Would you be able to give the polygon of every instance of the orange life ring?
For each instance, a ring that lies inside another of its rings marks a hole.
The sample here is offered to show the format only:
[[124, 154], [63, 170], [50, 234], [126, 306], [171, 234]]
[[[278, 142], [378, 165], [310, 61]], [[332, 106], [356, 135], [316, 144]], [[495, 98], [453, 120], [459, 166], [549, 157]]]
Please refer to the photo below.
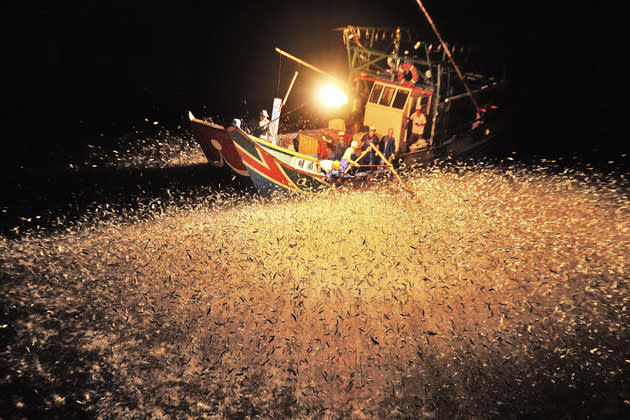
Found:
[[[398, 81], [406, 86], [413, 86], [418, 82], [419, 78], [419, 73], [416, 67], [409, 63], [405, 63], [400, 66], [397, 73]], [[410, 75], [411, 79], [407, 81], [407, 75]]]

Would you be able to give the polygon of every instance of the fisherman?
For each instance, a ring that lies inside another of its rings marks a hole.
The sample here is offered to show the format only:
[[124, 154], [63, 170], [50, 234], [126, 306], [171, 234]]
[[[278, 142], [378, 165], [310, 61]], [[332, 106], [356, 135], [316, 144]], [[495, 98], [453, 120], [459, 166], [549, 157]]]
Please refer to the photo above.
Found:
[[[391, 163], [394, 158], [395, 160], [395, 140], [393, 134], [393, 129], [388, 127], [387, 133], [381, 140], [379, 149], [387, 161], [387, 163]], [[382, 165], [386, 164], [381, 158], [380, 164]]]
[[268, 112], [264, 109], [260, 112], [259, 123], [255, 135], [260, 138], [266, 140], [269, 138], [271, 131], [271, 127]]
[[410, 150], [417, 150], [428, 147], [430, 144], [424, 137], [424, 132], [427, 121], [425, 114], [422, 111], [422, 107], [419, 102], [416, 108], [416, 112], [410, 116], [409, 120], [412, 124], [412, 133], [410, 137], [407, 142]]
[[344, 153], [340, 162], [340, 169], [339, 171], [341, 176], [346, 173], [350, 165], [357, 165], [357, 163], [354, 159], [356, 158], [356, 150], [358, 150], [358, 144], [356, 141], [352, 141], [351, 145], [346, 149]]
[[347, 145], [344, 138], [345, 137], [345, 133], [343, 131], [339, 131], [341, 132], [338, 132], [338, 138], [337, 142], [335, 146], [335, 159], [337, 160], [341, 160], [345, 151], [347, 147]]
[[326, 181], [329, 182], [332, 180], [333, 171], [339, 171], [341, 166], [340, 161], [336, 160], [332, 161], [334, 160], [325, 159], [320, 161], [320, 169], [325, 173], [326, 177]]
[[[376, 134], [376, 128], [373, 126], [371, 126], [368, 132], [362, 137], [361, 142], [361, 152], [365, 152], [369, 148], [371, 144], [377, 147], [379, 142], [379, 138]], [[359, 161], [359, 165], [370, 165], [374, 164], [374, 153], [371, 148]]]

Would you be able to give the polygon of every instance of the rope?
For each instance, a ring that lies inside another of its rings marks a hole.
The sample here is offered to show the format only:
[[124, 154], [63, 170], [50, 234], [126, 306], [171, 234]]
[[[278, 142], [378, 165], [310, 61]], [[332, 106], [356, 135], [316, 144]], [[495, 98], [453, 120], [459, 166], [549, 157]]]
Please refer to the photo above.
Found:
[[438, 38], [457, 74], [466, 89], [467, 93], [476, 109], [477, 112], [481, 113], [479, 106], [472, 93], [469, 87], [465, 81], [461, 72], [459, 68], [455, 62], [447, 45], [443, 40], [436, 27], [433, 21], [424, 7], [421, 0], [416, 0], [423, 13], [424, 13], [430, 25]]

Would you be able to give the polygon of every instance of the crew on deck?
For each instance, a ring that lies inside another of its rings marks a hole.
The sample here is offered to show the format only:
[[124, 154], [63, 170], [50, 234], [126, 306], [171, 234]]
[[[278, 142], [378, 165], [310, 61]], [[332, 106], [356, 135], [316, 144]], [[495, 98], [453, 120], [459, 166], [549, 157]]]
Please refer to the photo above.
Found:
[[336, 160], [324, 159], [326, 160], [320, 160], [320, 169], [325, 173], [326, 177], [326, 181], [330, 182], [332, 180], [333, 172], [334, 171], [339, 171], [341, 167], [340, 161]]
[[357, 162], [355, 160], [357, 156], [356, 151], [358, 151], [358, 144], [356, 141], [352, 141], [351, 145], [346, 149], [344, 153], [340, 162], [340, 172], [342, 175], [348, 172], [348, 169], [351, 164], [356, 166]]
[[335, 159], [340, 161], [342, 158], [345, 151], [347, 147], [347, 144], [345, 140], [345, 134], [343, 131], [339, 131], [341, 132], [338, 132], [338, 138], [337, 142], [335, 146]]
[[[368, 133], [363, 136], [361, 140], [361, 153], [362, 153], [369, 149], [371, 144], [377, 147], [379, 140], [378, 136], [376, 134], [376, 129], [373, 125], [369, 129]], [[371, 148], [368, 152], [364, 154], [359, 161], [359, 165], [370, 165], [374, 164], [375, 154]]]
[[271, 126], [268, 113], [264, 108], [260, 113], [259, 122], [258, 126], [254, 135], [262, 139], [266, 140], [270, 137], [271, 131]]
[[[387, 163], [391, 163], [395, 158], [395, 140], [393, 134], [394, 133], [392, 128], [388, 128], [386, 135], [382, 137], [379, 147], [379, 149], [387, 161]], [[382, 165], [386, 163], [381, 159], [379, 163]]]
[[419, 103], [416, 108], [416, 112], [410, 116], [409, 120], [412, 124], [412, 133], [407, 142], [409, 146], [410, 151], [419, 150], [430, 146], [430, 142], [427, 141], [424, 137], [424, 133], [427, 120], [425, 115], [422, 111], [422, 107]]

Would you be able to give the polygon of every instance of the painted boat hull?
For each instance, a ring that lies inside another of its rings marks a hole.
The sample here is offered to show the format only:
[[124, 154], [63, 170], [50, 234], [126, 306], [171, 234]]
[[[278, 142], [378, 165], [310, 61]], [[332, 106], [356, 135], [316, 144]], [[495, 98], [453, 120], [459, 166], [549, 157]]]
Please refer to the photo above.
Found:
[[238, 127], [231, 126], [227, 129], [253, 184], [261, 195], [269, 195], [278, 191], [290, 191], [306, 193], [313, 193], [332, 186], [325, 179], [325, 175], [319, 171], [318, 159], [275, 146], [263, 140], [247, 134]]
[[205, 121], [195, 118], [191, 112], [189, 112], [189, 118], [191, 122], [191, 127], [195, 138], [199, 144], [209, 162], [216, 167], [221, 167], [226, 163], [233, 170], [240, 175], [245, 176], [250, 176], [244, 165], [231, 137], [224, 127]]

